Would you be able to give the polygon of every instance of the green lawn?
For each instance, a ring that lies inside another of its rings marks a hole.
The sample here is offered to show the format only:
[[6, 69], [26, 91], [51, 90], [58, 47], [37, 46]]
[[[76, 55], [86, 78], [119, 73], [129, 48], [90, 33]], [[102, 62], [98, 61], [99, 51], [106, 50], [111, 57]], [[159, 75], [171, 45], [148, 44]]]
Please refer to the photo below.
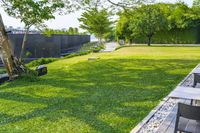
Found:
[[[150, 112], [159, 102], [163, 98], [200, 62], [200, 47], [126, 47], [112, 53], [99, 53], [57, 61], [48, 65], [49, 74], [40, 78], [38, 82], [30, 82], [23, 80], [18, 80], [0, 85], [0, 132], [17, 132], [21, 133], [25, 132], [60, 133], [77, 133], [100, 132], [107, 133], [128, 132]], [[86, 60], [93, 55], [101, 58], [95, 61]]]

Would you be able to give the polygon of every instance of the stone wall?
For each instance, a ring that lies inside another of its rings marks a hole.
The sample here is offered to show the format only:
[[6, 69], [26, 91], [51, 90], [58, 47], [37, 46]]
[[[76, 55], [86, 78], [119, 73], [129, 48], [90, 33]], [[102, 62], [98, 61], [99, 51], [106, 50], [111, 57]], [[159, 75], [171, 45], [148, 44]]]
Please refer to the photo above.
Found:
[[[69, 54], [69, 53], [77, 51], [84, 43], [90, 42], [90, 36], [88, 35], [53, 35], [50, 37], [40, 34], [28, 34], [27, 39], [24, 55], [25, 58], [32, 58], [51, 57], [59, 57], [62, 55]], [[21, 46], [24, 34], [8, 34], [9, 38], [10, 41], [14, 51], [13, 51], [15, 56], [19, 57], [21, 49]], [[28, 57], [26, 56], [29, 55]]]

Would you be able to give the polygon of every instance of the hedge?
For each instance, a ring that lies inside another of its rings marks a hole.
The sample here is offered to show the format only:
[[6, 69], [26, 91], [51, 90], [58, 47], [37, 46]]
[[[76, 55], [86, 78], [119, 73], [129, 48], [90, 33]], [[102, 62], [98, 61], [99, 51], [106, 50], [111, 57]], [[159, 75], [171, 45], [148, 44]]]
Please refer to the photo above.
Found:
[[[200, 27], [196, 27], [198, 28], [184, 29], [185, 30], [177, 29], [168, 31], [164, 31], [160, 32], [153, 36], [152, 41], [153, 44], [200, 44]], [[137, 43], [147, 43], [147, 38], [145, 37], [139, 37], [132, 40], [134, 41], [132, 42]]]

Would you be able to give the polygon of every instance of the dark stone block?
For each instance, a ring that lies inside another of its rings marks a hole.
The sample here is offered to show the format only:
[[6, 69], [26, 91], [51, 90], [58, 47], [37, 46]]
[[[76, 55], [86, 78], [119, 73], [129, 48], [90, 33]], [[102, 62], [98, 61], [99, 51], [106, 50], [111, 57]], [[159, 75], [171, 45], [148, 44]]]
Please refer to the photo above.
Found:
[[196, 87], [197, 83], [200, 83], [200, 73], [193, 73], [194, 75], [193, 87]]
[[0, 84], [1, 84], [9, 80], [9, 75], [7, 74], [1, 74], [0, 77]]
[[36, 68], [36, 72], [38, 73], [38, 76], [42, 76], [47, 74], [47, 67], [45, 65], [41, 65]]

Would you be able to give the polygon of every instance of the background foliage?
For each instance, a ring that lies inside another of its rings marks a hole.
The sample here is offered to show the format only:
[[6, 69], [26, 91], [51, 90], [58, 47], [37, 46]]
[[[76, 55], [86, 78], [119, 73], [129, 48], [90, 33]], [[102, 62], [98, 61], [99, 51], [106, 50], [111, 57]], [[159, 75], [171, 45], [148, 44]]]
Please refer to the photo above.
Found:
[[128, 42], [133, 43], [148, 43], [150, 34], [152, 38], [150, 43], [181, 43], [185, 44], [185, 43], [189, 44], [200, 43], [199, 24], [200, 26], [200, 7], [197, 0], [192, 7], [188, 7], [185, 3], [179, 2], [175, 4], [157, 3], [154, 4], [137, 6], [136, 8], [125, 10], [119, 13], [119, 19], [116, 28], [116, 37], [119, 41], [119, 39], [124, 39]]

